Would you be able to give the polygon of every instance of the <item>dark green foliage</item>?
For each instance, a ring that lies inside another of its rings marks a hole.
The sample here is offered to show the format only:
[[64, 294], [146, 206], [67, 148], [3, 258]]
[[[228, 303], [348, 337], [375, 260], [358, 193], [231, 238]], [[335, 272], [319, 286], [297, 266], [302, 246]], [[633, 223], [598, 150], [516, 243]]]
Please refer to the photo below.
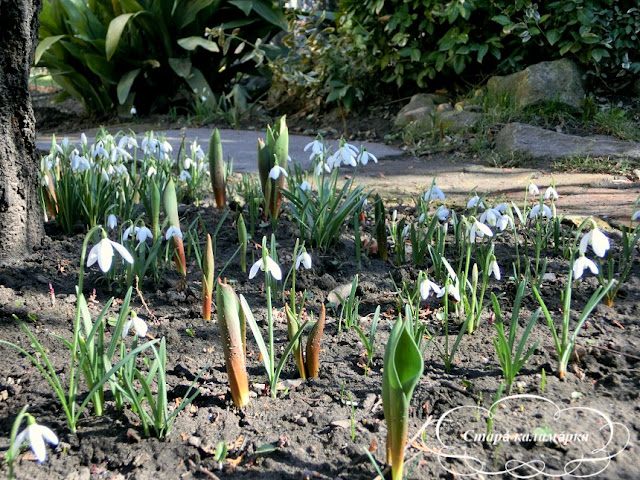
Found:
[[[86, 110], [91, 113], [111, 112], [117, 107], [126, 113], [134, 105], [139, 112], [165, 110], [177, 100], [188, 101], [195, 97], [210, 97], [227, 89], [238, 74], [255, 70], [254, 54], [243, 50], [242, 38], [262, 45], [283, 27], [283, 12], [270, 0], [45, 0], [41, 15], [40, 44], [36, 52], [36, 65], [48, 68], [55, 81], [63, 87], [65, 93], [81, 100]], [[205, 30], [212, 34], [209, 39], [204, 37]]]
[[354, 31], [366, 38], [370, 63], [380, 71], [383, 82], [393, 82], [400, 86], [433, 87], [436, 76], [440, 85], [450, 85], [447, 80], [461, 76], [464, 81], [478, 82], [492, 73], [508, 73], [541, 61], [569, 57], [581, 64], [589, 74], [605, 81], [611, 88], [628, 83], [628, 77], [640, 73], [640, 55], [636, 47], [640, 30], [640, 11], [635, 0], [567, 0], [535, 3], [523, 0], [455, 0], [446, 3], [434, 0], [417, 0], [410, 2], [402, 0], [343, 0], [339, 24], [358, 25]]

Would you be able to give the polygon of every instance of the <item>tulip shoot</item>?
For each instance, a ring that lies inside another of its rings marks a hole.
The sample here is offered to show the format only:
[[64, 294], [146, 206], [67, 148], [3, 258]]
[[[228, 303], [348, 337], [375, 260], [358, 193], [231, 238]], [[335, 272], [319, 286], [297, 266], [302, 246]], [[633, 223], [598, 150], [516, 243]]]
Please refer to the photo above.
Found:
[[213, 191], [216, 202], [216, 206], [220, 210], [226, 205], [226, 190], [225, 173], [222, 143], [219, 131], [216, 127], [213, 132], [210, 139], [209, 158], [210, 173]]
[[240, 247], [240, 257], [241, 271], [246, 274], [246, 262], [247, 254], [248, 236], [246, 227], [243, 216], [240, 215], [237, 221], [238, 240]]
[[203, 319], [207, 320], [211, 320], [211, 309], [214, 273], [214, 258], [211, 237], [208, 233], [205, 253], [202, 260], [203, 286], [202, 298], [203, 296], [202, 313]]
[[306, 358], [299, 339], [299, 330], [304, 326], [300, 324], [299, 316], [294, 313], [287, 303], [285, 307], [287, 320], [289, 341], [293, 344], [292, 351], [301, 378], [317, 377], [319, 373], [319, 357], [321, 341], [324, 329], [326, 316], [326, 310], [324, 304], [321, 304], [321, 308], [319, 320], [315, 323], [308, 336], [306, 348]]
[[409, 406], [413, 392], [423, 372], [423, 361], [420, 351], [408, 329], [407, 322], [400, 317], [393, 327], [385, 352], [382, 386], [382, 395], [384, 416], [387, 424], [387, 460], [391, 467], [393, 480], [402, 480], [405, 445], [407, 439]]
[[286, 117], [282, 116], [273, 129], [267, 125], [266, 143], [263, 139], [258, 139], [258, 167], [261, 184], [267, 210], [273, 223], [277, 220], [282, 200], [282, 191], [285, 185], [285, 174], [280, 174], [275, 179], [270, 176], [270, 173], [274, 167], [279, 167], [283, 170], [286, 168], [288, 159], [289, 141], [288, 129], [286, 125]]
[[245, 317], [238, 298], [232, 287], [218, 279], [216, 294], [218, 319], [226, 366], [232, 398], [235, 405], [240, 408], [246, 406], [249, 402], [249, 396], [248, 379], [246, 369], [246, 328]]
[[[169, 227], [174, 227], [179, 230], [180, 226], [177, 204], [177, 200], [174, 181], [170, 179], [165, 187], [163, 198], [164, 207]], [[170, 240], [175, 251], [174, 256], [174, 261], [177, 269], [184, 278], [186, 275], [186, 260], [183, 242], [181, 238], [175, 235], [173, 235]]]

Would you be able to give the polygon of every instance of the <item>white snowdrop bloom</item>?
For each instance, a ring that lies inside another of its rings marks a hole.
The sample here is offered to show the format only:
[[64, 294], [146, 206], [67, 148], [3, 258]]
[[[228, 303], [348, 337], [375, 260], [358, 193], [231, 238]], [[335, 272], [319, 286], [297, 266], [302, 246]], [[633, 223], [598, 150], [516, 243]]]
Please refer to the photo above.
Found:
[[328, 163], [338, 167], [341, 164], [348, 165], [354, 167], [357, 165], [357, 157], [359, 150], [354, 146], [345, 142], [344, 145], [337, 150], [328, 160]]
[[304, 150], [305, 152], [311, 149], [311, 153], [308, 160], [312, 160], [317, 157], [322, 158], [326, 155], [326, 150], [323, 143], [319, 140], [316, 139], [305, 146]]
[[316, 167], [315, 173], [318, 177], [323, 171], [329, 174], [332, 170], [332, 166], [328, 163], [323, 162], [319, 162], [317, 166]]
[[360, 155], [360, 163], [363, 165], [367, 165], [367, 164], [369, 160], [370, 159], [374, 161], [374, 163], [378, 163], [378, 160], [376, 156], [369, 152], [364, 148], [363, 148]]
[[185, 182], [187, 182], [192, 179], [191, 174], [186, 170], [182, 170], [179, 177], [180, 181]]
[[430, 189], [426, 192], [425, 193], [423, 199], [426, 203], [436, 198], [442, 201], [443, 203], [445, 200], [445, 196], [443, 192], [437, 185], [433, 184]]
[[101, 170], [101, 176], [103, 181], [105, 182], [109, 182], [110, 178], [110, 176], [108, 172], [103, 168]]
[[141, 144], [141, 148], [145, 154], [153, 154], [159, 147], [159, 141], [152, 136], [149, 135], [142, 139]]
[[424, 222], [426, 218], [426, 216], [424, 212], [423, 212], [420, 216], [418, 220], [418, 224], [419, 222], [420, 224]]
[[107, 225], [109, 229], [113, 229], [117, 227], [117, 219], [116, 215], [112, 214], [109, 214], [107, 220]]
[[485, 236], [492, 237], [493, 233], [489, 227], [483, 223], [475, 219], [471, 226], [469, 232], [469, 239], [472, 244], [476, 241], [476, 237], [481, 238]]
[[311, 189], [311, 185], [305, 179], [299, 186], [300, 190], [305, 191], [310, 191]]
[[494, 207], [495, 211], [496, 210], [501, 214], [503, 214], [508, 211], [508, 210], [509, 207], [507, 203], [503, 202]]
[[161, 152], [166, 155], [174, 150], [170, 143], [166, 140], [162, 141], [164, 142], [159, 143], [159, 147]]
[[88, 141], [86, 136], [85, 133], [81, 133], [81, 138], [80, 136], [81, 141], [81, 145], [84, 147], [86, 147], [88, 145]]
[[137, 109], [134, 107], [133, 106], [130, 110], [130, 114], [132, 115], [136, 115], [137, 113]]
[[420, 295], [423, 300], [426, 300], [430, 296], [432, 292], [439, 296], [442, 292], [442, 288], [435, 283], [428, 279], [424, 279], [421, 283], [419, 287]]
[[296, 270], [298, 270], [301, 264], [306, 268], [304, 269], [310, 269], [312, 264], [312, 260], [310, 255], [305, 251], [300, 254], [296, 260], [295, 266]]
[[608, 237], [600, 230], [596, 226], [585, 235], [584, 235], [580, 242], [579, 251], [581, 254], [585, 254], [588, 246], [591, 245], [594, 253], [598, 256], [602, 258], [606, 255], [606, 251], [610, 248], [610, 243]]
[[102, 142], [97, 142], [99, 143], [93, 146], [92, 145], [92, 150], [91, 157], [94, 158], [100, 156], [104, 158], [109, 158], [110, 156], [109, 154], [102, 144]]
[[598, 267], [594, 262], [583, 255], [581, 255], [574, 261], [573, 268], [573, 274], [575, 279], [581, 278], [584, 272], [584, 270], [588, 268], [592, 274], [597, 275], [599, 271]]
[[190, 157], [186, 157], [183, 162], [183, 169], [185, 170], [189, 170], [191, 166], [192, 162], [191, 158]]
[[137, 229], [136, 235], [136, 239], [140, 242], [145, 242], [149, 237], [149, 239], [153, 239], [153, 234], [149, 228], [145, 226], [142, 226]]
[[90, 251], [87, 260], [87, 268], [97, 262], [100, 268], [104, 273], [108, 272], [112, 264], [114, 253], [114, 249], [122, 256], [124, 260], [133, 265], [134, 261], [133, 258], [124, 246], [107, 238], [104, 238], [94, 246]]
[[118, 144], [118, 148], [122, 149], [127, 148], [131, 149], [132, 148], [139, 148], [139, 146], [136, 137], [122, 136], [119, 141]]
[[496, 280], [500, 280], [501, 278], [501, 272], [498, 264], [495, 258], [493, 258], [490, 263], [489, 266], [489, 276], [493, 274]]
[[496, 226], [497, 222], [503, 216], [496, 208], [491, 208], [483, 212], [479, 219], [480, 222], [490, 226]]
[[181, 239], [183, 238], [183, 235], [181, 231], [178, 227], [174, 226], [170, 226], [167, 230], [166, 234], [165, 235], [165, 239], [168, 240], [173, 237], [175, 236]]
[[472, 197], [471, 197], [468, 202], [466, 208], [469, 209], [476, 207], [483, 209], [485, 209], [485, 206], [483, 202], [480, 198], [480, 197], [476, 195]]
[[262, 258], [255, 262], [251, 268], [249, 275], [249, 279], [253, 279], [256, 275], [259, 269], [260, 270], [269, 272], [274, 279], [278, 280], [282, 280], [282, 273], [280, 268], [278, 264], [268, 255], [265, 262]]
[[410, 230], [409, 225], [406, 225], [403, 229], [402, 233], [402, 237], [406, 237]]
[[511, 228], [514, 228], [514, 221], [512, 217], [508, 214], [504, 214], [502, 215], [501, 215], [496, 224], [496, 226], [500, 231], [504, 231], [507, 227], [511, 226]]
[[206, 155], [201, 147], [197, 142], [198, 141], [195, 141], [191, 143], [190, 147], [192, 156], [195, 158], [201, 159], [201, 160], [205, 158]]
[[551, 186], [549, 186], [546, 190], [544, 195], [544, 199], [548, 199], [551, 198], [554, 200], [558, 200], [559, 197], [557, 192], [556, 189]]
[[533, 219], [533, 218], [541, 216], [543, 217], [552, 218], [552, 213], [550, 209], [547, 205], [542, 204], [537, 204], [530, 210], [529, 217], [529, 218]]
[[282, 175], [284, 175], [284, 177], [289, 177], [286, 171], [287, 170], [282, 167], [278, 165], [276, 165], [270, 170], [269, 174], [269, 178], [276, 180]]
[[77, 154], [73, 154], [70, 163], [72, 171], [81, 173], [86, 171], [90, 169], [90, 164], [88, 160], [84, 157]]
[[66, 150], [69, 145], [69, 141], [68, 137], [64, 137], [61, 142], [62, 148]]
[[457, 282], [457, 280], [455, 284], [447, 284], [446, 287], [441, 289], [440, 293], [437, 294], [437, 297], [440, 298], [444, 296], [446, 294], [454, 298], [456, 302], [460, 302], [461, 296], [460, 298], [459, 286]]
[[444, 205], [440, 205], [434, 214], [438, 217], [439, 221], [444, 222], [448, 218], [450, 211], [446, 209]]
[[156, 175], [157, 173], [157, 171], [155, 167], [151, 165], [147, 171], [147, 177], [149, 177], [149, 178]]
[[43, 463], [46, 459], [46, 448], [45, 441], [54, 446], [58, 445], [58, 438], [52, 430], [42, 425], [37, 424], [34, 418], [30, 415], [26, 414], [28, 425], [25, 429], [16, 436], [11, 448], [11, 454], [14, 458], [21, 447], [26, 441], [29, 445], [38, 462]]
[[126, 338], [132, 326], [139, 338], [143, 338], [147, 336], [148, 326], [146, 322], [134, 313], [128, 321], [124, 323], [122, 333], [122, 338]]
[[634, 221], [640, 219], [640, 210], [637, 210], [632, 216], [631, 220]]
[[528, 187], [528, 193], [531, 195], [539, 195], [540, 193], [538, 186], [533, 183], [530, 183]]

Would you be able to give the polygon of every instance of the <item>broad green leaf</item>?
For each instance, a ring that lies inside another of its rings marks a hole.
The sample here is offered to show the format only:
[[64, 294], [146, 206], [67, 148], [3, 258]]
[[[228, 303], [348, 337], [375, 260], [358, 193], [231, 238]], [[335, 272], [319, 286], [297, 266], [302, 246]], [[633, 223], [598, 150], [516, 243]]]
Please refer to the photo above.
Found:
[[142, 69], [135, 69], [128, 72], [123, 75], [120, 80], [117, 87], [117, 92], [118, 100], [120, 104], [124, 104], [126, 101], [132, 86], [135, 79], [138, 75]]
[[513, 23], [511, 21], [508, 16], [502, 15], [498, 15], [493, 17], [492, 16], [492, 20], [503, 26], [507, 26]]
[[116, 70], [114, 63], [107, 61], [103, 55], [92, 54], [85, 56], [86, 65], [91, 71], [111, 84], [115, 84], [118, 82]]
[[182, 58], [169, 58], [168, 62], [171, 67], [176, 74], [177, 75], [182, 78], [186, 78], [190, 75], [192, 66], [191, 59], [184, 57]]
[[204, 91], [213, 92], [209, 84], [202, 73], [198, 68], [192, 67], [191, 72], [185, 79], [193, 91], [203, 92]]
[[552, 29], [546, 32], [546, 37], [550, 45], [553, 45], [562, 37], [557, 29]]
[[175, 13], [174, 18], [177, 23], [178, 28], [181, 29], [193, 22], [196, 18], [198, 13], [203, 9], [211, 5], [216, 0], [192, 0], [187, 2], [181, 2]]
[[481, 64], [484, 57], [488, 52], [489, 48], [488, 44], [482, 44], [478, 50], [477, 57], [477, 61]]
[[110, 60], [117, 48], [121, 38], [124, 29], [129, 21], [141, 12], [129, 13], [122, 14], [112, 20], [109, 24], [106, 39], [105, 49], [107, 60]]
[[253, 7], [253, 0], [232, 0], [227, 3], [229, 3], [235, 6], [243, 12], [246, 16], [250, 15], [251, 11]]
[[203, 37], [195, 36], [183, 38], [177, 40], [178, 45], [187, 50], [194, 50], [198, 47], [201, 47], [211, 52], [217, 53], [220, 51], [219, 47], [217, 43], [207, 39]]
[[39, 43], [37, 47], [35, 52], [34, 65], [38, 64], [42, 55], [54, 44], [67, 35], [56, 35], [58, 36], [53, 36], [45, 38], [41, 41]]

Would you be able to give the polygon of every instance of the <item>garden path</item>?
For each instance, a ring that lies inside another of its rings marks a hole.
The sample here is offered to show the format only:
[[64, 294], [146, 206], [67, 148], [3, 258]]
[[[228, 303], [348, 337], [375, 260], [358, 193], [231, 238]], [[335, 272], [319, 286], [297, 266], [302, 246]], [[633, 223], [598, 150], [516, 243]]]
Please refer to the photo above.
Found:
[[[632, 179], [626, 176], [575, 172], [557, 173], [538, 168], [498, 168], [479, 165], [473, 158], [453, 158], [444, 154], [426, 158], [416, 158], [395, 147], [373, 142], [364, 142], [367, 151], [377, 156], [380, 162], [359, 168], [358, 177], [370, 189], [376, 190], [382, 197], [398, 199], [398, 203], [409, 202], [427, 189], [435, 176], [438, 186], [446, 193], [448, 204], [463, 205], [473, 189], [480, 195], [486, 194], [491, 198], [501, 197], [520, 201], [530, 180], [537, 184], [541, 190], [551, 184], [553, 178], [560, 197], [556, 204], [559, 214], [578, 216], [595, 215], [614, 225], [627, 224], [633, 212], [634, 204], [640, 193], [638, 174]], [[264, 138], [264, 132], [245, 130], [220, 130], [225, 156], [233, 158], [234, 172], [257, 172], [256, 155], [257, 138]], [[164, 134], [176, 151], [184, 138], [189, 142], [197, 138], [203, 149], [207, 151], [211, 129], [193, 129], [159, 131]], [[290, 135], [290, 155], [305, 167], [309, 167], [309, 155], [303, 148], [314, 139], [310, 136]], [[51, 135], [40, 134], [37, 139], [38, 148], [46, 150], [51, 146]], [[71, 142], [79, 143], [80, 133], [70, 134], [56, 134], [57, 139], [68, 137]], [[337, 141], [328, 141], [335, 152]], [[90, 140], [95, 131], [85, 132]], [[345, 168], [345, 176], [350, 173]]]

